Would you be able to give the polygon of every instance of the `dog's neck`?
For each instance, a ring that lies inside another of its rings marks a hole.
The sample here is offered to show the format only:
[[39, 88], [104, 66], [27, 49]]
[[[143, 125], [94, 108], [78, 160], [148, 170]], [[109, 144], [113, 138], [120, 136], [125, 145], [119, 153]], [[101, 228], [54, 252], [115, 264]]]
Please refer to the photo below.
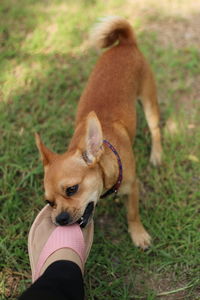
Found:
[[118, 176], [117, 180], [114, 185], [110, 188], [104, 193], [101, 195], [101, 199], [102, 198], [106, 197], [112, 194], [117, 194], [122, 182], [123, 176], [123, 169], [121, 159], [116, 149], [115, 148], [109, 141], [105, 140], [103, 142], [105, 147], [107, 147], [112, 151], [116, 158], [118, 163]]
[[[118, 161], [116, 156], [113, 152], [108, 146], [104, 145], [104, 150], [100, 158], [97, 163], [99, 166], [100, 171], [102, 175], [103, 185], [104, 191], [108, 190], [117, 182], [119, 174], [119, 166]], [[76, 151], [80, 146], [80, 141], [83, 140], [83, 129], [85, 124], [81, 122], [75, 129], [75, 131], [71, 141], [70, 142], [69, 146], [68, 151]], [[112, 138], [112, 136], [108, 136], [108, 139], [111, 144], [113, 143]], [[119, 148], [115, 150], [119, 151]], [[114, 127], [112, 131], [114, 132]], [[105, 130], [106, 132], [107, 134], [107, 130]]]
[[116, 182], [118, 178], [119, 172], [119, 168], [117, 159], [113, 153], [108, 147], [104, 147], [104, 152], [99, 162], [99, 165], [102, 171], [102, 176], [104, 185], [104, 189], [105, 191], [110, 189]]

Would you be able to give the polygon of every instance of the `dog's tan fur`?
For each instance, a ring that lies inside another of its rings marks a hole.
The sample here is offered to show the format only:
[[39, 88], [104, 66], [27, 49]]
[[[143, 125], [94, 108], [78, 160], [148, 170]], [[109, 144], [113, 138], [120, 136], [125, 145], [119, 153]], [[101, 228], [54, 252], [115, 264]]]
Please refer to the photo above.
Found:
[[[101, 194], [115, 184], [119, 173], [117, 159], [111, 150], [103, 144], [103, 139], [108, 140], [117, 150], [121, 158], [123, 167], [123, 180], [119, 192], [128, 195], [128, 224], [131, 237], [135, 245], [145, 249], [150, 245], [150, 237], [141, 223], [138, 210], [138, 189], [135, 171], [135, 160], [132, 149], [132, 145], [136, 130], [136, 99], [141, 100], [152, 137], [152, 147], [150, 161], [155, 165], [160, 165], [162, 151], [159, 124], [159, 109], [157, 101], [156, 90], [154, 78], [149, 66], [139, 49], [131, 25], [121, 17], [112, 17], [106, 19], [96, 27], [91, 36], [94, 44], [98, 47], [113, 46], [104, 52], [99, 59], [90, 77], [87, 85], [81, 97], [78, 107], [75, 130], [67, 152], [61, 155], [56, 154], [49, 150], [42, 142], [38, 134], [36, 137], [36, 141], [43, 160], [45, 175], [44, 179], [45, 193], [48, 200], [54, 202], [54, 207], [52, 215], [53, 221], [61, 211], [66, 211], [70, 214], [72, 222], [77, 221], [82, 215], [88, 203], [92, 201], [96, 204]], [[66, 188], [78, 184], [80, 189], [73, 197], [67, 197], [65, 193]], [[113, 45], [117, 40], [118, 44]]]

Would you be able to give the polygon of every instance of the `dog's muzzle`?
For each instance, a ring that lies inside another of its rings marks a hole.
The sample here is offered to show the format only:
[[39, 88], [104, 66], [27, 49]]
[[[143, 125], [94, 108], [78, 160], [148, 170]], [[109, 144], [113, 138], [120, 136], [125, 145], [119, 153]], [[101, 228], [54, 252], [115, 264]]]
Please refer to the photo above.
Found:
[[83, 215], [77, 222], [80, 226], [82, 228], [84, 228], [87, 224], [91, 216], [94, 209], [94, 202], [90, 202], [87, 206]]

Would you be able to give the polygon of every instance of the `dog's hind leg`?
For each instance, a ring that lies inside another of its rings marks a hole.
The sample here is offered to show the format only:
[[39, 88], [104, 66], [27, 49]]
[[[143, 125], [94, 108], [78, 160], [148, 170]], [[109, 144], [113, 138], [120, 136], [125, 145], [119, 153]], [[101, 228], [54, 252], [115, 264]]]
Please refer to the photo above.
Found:
[[147, 249], [150, 245], [151, 238], [150, 236], [144, 228], [140, 220], [139, 211], [139, 206], [138, 183], [136, 179], [132, 184], [131, 188], [130, 193], [128, 196], [127, 213], [127, 215], [129, 230], [133, 243], [138, 247], [142, 248], [143, 250]]
[[152, 141], [152, 145], [150, 158], [150, 162], [155, 166], [157, 166], [161, 164], [162, 157], [162, 153], [161, 136], [159, 123], [160, 121], [160, 116], [159, 107], [157, 99], [156, 86], [153, 76], [153, 75], [149, 67], [150, 66], [146, 66], [146, 71], [143, 78], [142, 87], [139, 97], [142, 103], [146, 119], [150, 130]]

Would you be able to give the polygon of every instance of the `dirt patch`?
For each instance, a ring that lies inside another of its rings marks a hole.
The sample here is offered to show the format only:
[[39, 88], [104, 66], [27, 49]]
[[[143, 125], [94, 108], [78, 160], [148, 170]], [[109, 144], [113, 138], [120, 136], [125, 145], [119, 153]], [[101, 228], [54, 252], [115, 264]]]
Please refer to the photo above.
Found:
[[[12, 297], [16, 297], [18, 286], [22, 276], [21, 276], [18, 274], [14, 274], [13, 270], [7, 269], [3, 271], [5, 272], [1, 272], [0, 275], [0, 279], [1, 285], [0, 290], [0, 294], [5, 295], [6, 299]], [[5, 281], [5, 286], [4, 284]]]
[[[144, 286], [146, 286], [146, 289], [151, 290], [154, 295], [156, 295], [158, 300], [177, 300], [181, 299], [183, 300], [188, 299], [197, 300], [199, 296], [199, 289], [194, 290], [192, 284], [188, 284], [186, 276], [183, 276], [183, 278], [177, 282], [177, 278], [175, 274], [173, 273], [153, 274], [143, 275], [145, 274], [140, 272], [136, 275], [136, 279], [137, 285], [135, 288], [135, 294], [141, 295], [140, 299], [142, 299], [146, 300], [146, 297], [142, 298], [141, 291], [144, 290]], [[190, 293], [192, 289], [192, 295], [190, 299]]]
[[148, 29], [157, 33], [157, 36], [159, 44], [164, 47], [168, 47], [171, 46], [176, 48], [176, 49], [192, 47], [196, 47], [199, 48], [200, 42], [200, 36], [198, 32], [197, 28], [200, 28], [200, 19], [199, 15], [192, 15], [187, 18], [177, 19], [174, 17], [167, 17], [162, 20], [159, 20], [155, 22], [152, 21], [148, 22]]
[[134, 5], [130, 4], [135, 12], [134, 15], [141, 20], [142, 25], [142, 29], [153, 31], [157, 33], [158, 39], [161, 45], [165, 47], [171, 45], [176, 48], [184, 48], [188, 46], [192, 46], [199, 48], [200, 42], [200, 37], [198, 28], [200, 28], [200, 1], [193, 0], [191, 1], [185, 1], [187, 0], [180, 1], [176, 0], [172, 1], [167, 0], [163, 1], [149, 0], [134, 1]]

